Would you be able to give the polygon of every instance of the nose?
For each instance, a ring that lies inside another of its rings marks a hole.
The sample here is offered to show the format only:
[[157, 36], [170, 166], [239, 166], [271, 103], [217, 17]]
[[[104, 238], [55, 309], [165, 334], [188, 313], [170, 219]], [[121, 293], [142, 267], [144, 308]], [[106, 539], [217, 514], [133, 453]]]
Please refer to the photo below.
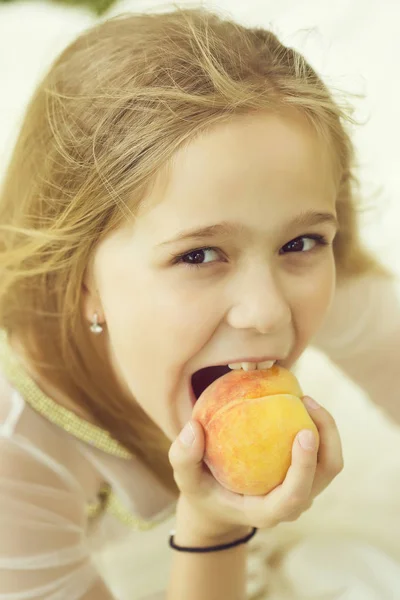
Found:
[[263, 334], [272, 333], [278, 333], [288, 328], [292, 319], [290, 304], [278, 279], [265, 264], [254, 266], [248, 269], [245, 274], [239, 275], [233, 284], [234, 289], [230, 288], [229, 293], [230, 308], [228, 312], [227, 319], [230, 326], [239, 329], [254, 329]]

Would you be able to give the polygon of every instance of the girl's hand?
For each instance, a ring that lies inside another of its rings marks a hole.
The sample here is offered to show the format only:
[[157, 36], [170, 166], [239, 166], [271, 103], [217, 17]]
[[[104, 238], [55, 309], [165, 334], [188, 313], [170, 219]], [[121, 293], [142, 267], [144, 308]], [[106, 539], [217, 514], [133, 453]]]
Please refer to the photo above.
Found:
[[193, 531], [198, 531], [201, 539], [214, 540], [238, 532], [241, 527], [270, 528], [282, 522], [295, 520], [312, 505], [314, 498], [324, 490], [343, 469], [342, 449], [339, 434], [333, 417], [308, 396], [302, 399], [319, 432], [320, 440], [318, 449], [315, 436], [311, 434], [311, 442], [308, 436], [309, 430], [303, 438], [303, 431], [298, 434], [293, 444], [292, 453], [292, 462], [283, 483], [264, 496], [246, 496], [231, 492], [218, 483], [202, 462], [205, 448], [205, 438], [203, 429], [197, 421], [192, 420], [184, 429], [185, 433], [192, 431], [195, 437], [190, 445], [190, 438], [182, 441], [182, 432], [170, 447], [169, 459], [174, 470], [175, 480], [181, 492], [177, 510], [177, 520], [182, 519], [189, 523]]

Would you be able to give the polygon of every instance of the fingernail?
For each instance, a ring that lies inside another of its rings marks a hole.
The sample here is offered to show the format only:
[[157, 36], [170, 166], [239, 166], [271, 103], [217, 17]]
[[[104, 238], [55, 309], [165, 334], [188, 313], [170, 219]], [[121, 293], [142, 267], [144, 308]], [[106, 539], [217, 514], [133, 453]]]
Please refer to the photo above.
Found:
[[304, 396], [303, 399], [304, 404], [309, 408], [313, 410], [321, 408], [319, 404], [312, 398], [308, 396]]
[[310, 430], [302, 430], [298, 435], [298, 440], [303, 449], [310, 451], [315, 449], [316, 445], [316, 440], [314, 435], [312, 431]]
[[193, 444], [195, 437], [195, 433], [192, 425], [190, 421], [185, 425], [179, 436], [179, 438], [183, 445], [189, 447]]

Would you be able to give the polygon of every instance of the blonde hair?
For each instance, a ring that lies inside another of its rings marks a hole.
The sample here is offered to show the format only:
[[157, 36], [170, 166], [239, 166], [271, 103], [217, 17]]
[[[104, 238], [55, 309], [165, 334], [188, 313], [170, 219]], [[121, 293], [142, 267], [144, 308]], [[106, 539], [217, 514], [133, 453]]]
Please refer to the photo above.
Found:
[[353, 118], [333, 100], [325, 85], [300, 53], [281, 44], [272, 32], [259, 28], [247, 28], [202, 9], [156, 14], [122, 15], [101, 23], [84, 33], [61, 54], [38, 87], [30, 102], [3, 186], [0, 201], [0, 326], [20, 339], [41, 375], [70, 397], [127, 448], [137, 455], [168, 488], [176, 490], [167, 455], [169, 441], [138, 405], [120, 389], [106, 356], [98, 349], [81, 311], [81, 285], [97, 243], [138, 211], [157, 173], [166, 165], [176, 149], [212, 125], [248, 111], [293, 108], [305, 115], [318, 134], [333, 147], [338, 176], [337, 212], [340, 225], [334, 248], [339, 279], [373, 271], [385, 274], [385, 269], [363, 248], [358, 235], [353, 146], [343, 124]]

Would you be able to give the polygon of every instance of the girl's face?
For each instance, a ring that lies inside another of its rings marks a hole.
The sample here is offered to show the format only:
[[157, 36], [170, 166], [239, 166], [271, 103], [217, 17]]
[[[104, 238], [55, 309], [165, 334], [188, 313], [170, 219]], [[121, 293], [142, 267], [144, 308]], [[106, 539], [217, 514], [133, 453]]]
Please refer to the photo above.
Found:
[[239, 362], [246, 358], [257, 360], [277, 359], [288, 369], [297, 360], [318, 329], [331, 302], [335, 283], [335, 268], [332, 244], [337, 229], [335, 207], [336, 189], [331, 159], [304, 118], [293, 114], [286, 116], [255, 114], [237, 117], [228, 123], [219, 125], [177, 152], [165, 178], [158, 181], [151, 193], [151, 202], [133, 224], [112, 234], [98, 246], [84, 298], [85, 316], [89, 322], [96, 311], [106, 326], [97, 343], [106, 343], [113, 366], [121, 383], [170, 439], [174, 439], [191, 415], [193, 404], [191, 393], [191, 374], [204, 367]]

